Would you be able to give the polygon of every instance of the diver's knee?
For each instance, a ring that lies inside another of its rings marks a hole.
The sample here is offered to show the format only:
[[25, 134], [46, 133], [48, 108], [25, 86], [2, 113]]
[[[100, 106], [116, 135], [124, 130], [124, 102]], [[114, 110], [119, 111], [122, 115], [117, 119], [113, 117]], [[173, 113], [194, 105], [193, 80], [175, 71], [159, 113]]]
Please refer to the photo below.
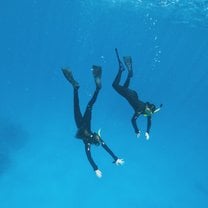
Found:
[[87, 110], [90, 111], [92, 110], [92, 105], [90, 104], [87, 105]]
[[113, 88], [116, 89], [118, 88], [118, 84], [117, 84], [113, 82], [112, 85]]

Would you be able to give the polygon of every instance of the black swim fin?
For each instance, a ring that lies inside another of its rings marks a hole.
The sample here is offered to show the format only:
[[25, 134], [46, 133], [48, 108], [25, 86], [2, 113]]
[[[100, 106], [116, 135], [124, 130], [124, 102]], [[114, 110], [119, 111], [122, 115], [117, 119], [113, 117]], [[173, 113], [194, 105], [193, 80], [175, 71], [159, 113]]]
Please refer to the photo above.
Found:
[[102, 70], [101, 66], [99, 66], [93, 65], [92, 68], [92, 72], [94, 77], [95, 83], [97, 88], [101, 89], [102, 85], [101, 87], [101, 82]]
[[124, 71], [125, 71], [125, 68], [121, 60], [120, 59], [118, 52], [118, 50], [119, 49], [115, 48], [115, 51], [118, 62], [119, 66], [119, 70]]
[[72, 72], [68, 69], [64, 68], [62, 68], [62, 71], [65, 77], [72, 85], [75, 89], [78, 89], [80, 87], [78, 82], [74, 79]]
[[130, 77], [134, 76], [133, 75], [132, 63], [132, 59], [131, 56], [125, 56], [124, 55], [123, 60], [126, 66]]

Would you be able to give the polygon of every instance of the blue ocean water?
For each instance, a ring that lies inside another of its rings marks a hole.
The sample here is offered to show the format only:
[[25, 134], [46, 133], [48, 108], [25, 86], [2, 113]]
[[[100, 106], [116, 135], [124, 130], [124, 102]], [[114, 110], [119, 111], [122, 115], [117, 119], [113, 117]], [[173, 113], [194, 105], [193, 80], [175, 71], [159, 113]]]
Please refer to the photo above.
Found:
[[[52, 1], [29, 0], [15, 1], [8, 0], [0, 2], [0, 24], [1, 30], [0, 47], [1, 67], [0, 87], [0, 208], [38, 208], [94, 207], [123, 208], [129, 207], [136, 208], [142, 207], [149, 208], [208, 208], [208, 169], [207, 165], [208, 155], [207, 129], [208, 83], [208, 1], [198, 0], [161, 0], [155, 1], [145, 0], [82, 0], [72, 1], [68, 0]], [[87, 160], [82, 142], [74, 138], [76, 128], [73, 117], [73, 90], [64, 78], [60, 69], [64, 66], [70, 67], [80, 84], [80, 103], [83, 111], [95, 88], [91, 72], [92, 63], [103, 67], [102, 88], [93, 111], [92, 129], [96, 131], [101, 127], [103, 138], [114, 153], [125, 160], [124, 166], [118, 167], [112, 163], [112, 158], [100, 147], [92, 147], [92, 154], [103, 175], [102, 179], [97, 178]], [[143, 101], [150, 101], [159, 106], [162, 102], [163, 108], [159, 113], [154, 115], [149, 141], [145, 141], [146, 118], [138, 118], [138, 124], [142, 131], [141, 137], [137, 139], [130, 122], [133, 111], [126, 101], [112, 89], [111, 84], [118, 70], [118, 66], [114, 51], [115, 46], [119, 49], [120, 55], [132, 55], [134, 74], [131, 87], [136, 90]]]

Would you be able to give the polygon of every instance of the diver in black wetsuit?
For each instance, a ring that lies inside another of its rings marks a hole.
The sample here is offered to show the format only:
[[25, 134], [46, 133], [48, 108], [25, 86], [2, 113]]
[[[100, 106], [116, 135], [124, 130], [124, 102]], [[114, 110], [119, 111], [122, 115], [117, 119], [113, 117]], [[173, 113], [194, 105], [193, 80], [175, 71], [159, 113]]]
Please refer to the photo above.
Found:
[[122, 72], [125, 70], [124, 66], [119, 57], [117, 49], [115, 49], [119, 65], [119, 69], [115, 79], [112, 85], [115, 90], [126, 99], [133, 108], [134, 110], [134, 114], [131, 120], [134, 129], [137, 136], [138, 138], [140, 135], [140, 131], [138, 127], [136, 122], [137, 118], [141, 115], [147, 116], [147, 127], [145, 135], [146, 139], [149, 140], [149, 134], [151, 126], [152, 115], [156, 112], [158, 112], [162, 106], [162, 103], [158, 109], [154, 104], [152, 104], [148, 103], [150, 102], [143, 103], [139, 98], [137, 92], [129, 88], [130, 81], [133, 76], [132, 64], [132, 60], [130, 56], [127, 56], [123, 57], [125, 65], [126, 65], [128, 71], [128, 75], [126, 80], [123, 86], [119, 84], [121, 79]]
[[86, 108], [84, 115], [81, 114], [79, 103], [79, 98], [78, 94], [79, 84], [78, 82], [74, 80], [73, 76], [71, 71], [67, 69], [62, 69], [64, 75], [67, 80], [72, 84], [74, 91], [74, 117], [76, 125], [78, 129], [76, 135], [76, 137], [83, 140], [87, 157], [96, 174], [98, 178], [102, 177], [102, 172], [100, 171], [92, 158], [90, 149], [92, 144], [97, 145], [97, 146], [101, 144], [101, 146], [113, 157], [115, 165], [121, 165], [124, 163], [123, 159], [119, 159], [110, 149], [104, 142], [101, 138], [100, 131], [99, 129], [98, 133], [92, 132], [91, 127], [91, 121], [92, 109], [95, 102], [97, 98], [99, 92], [101, 88], [101, 74], [102, 72], [101, 67], [93, 65], [92, 70], [96, 85], [96, 89], [93, 95]]

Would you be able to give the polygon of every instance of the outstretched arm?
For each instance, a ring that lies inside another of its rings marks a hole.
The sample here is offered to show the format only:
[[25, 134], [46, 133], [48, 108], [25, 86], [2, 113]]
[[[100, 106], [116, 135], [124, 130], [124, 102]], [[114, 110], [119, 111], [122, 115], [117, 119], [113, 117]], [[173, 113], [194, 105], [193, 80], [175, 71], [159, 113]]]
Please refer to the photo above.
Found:
[[137, 119], [140, 115], [140, 113], [134, 113], [134, 114], [131, 120], [134, 130], [138, 137], [140, 135], [140, 131], [137, 125], [136, 121]]
[[105, 143], [101, 138], [101, 144], [104, 149], [111, 155], [114, 160], [114, 163], [117, 165], [123, 165], [124, 161], [123, 159], [119, 159], [111, 150]]
[[91, 151], [91, 144], [89, 143], [85, 143], [85, 150], [88, 160], [95, 171], [96, 170], [98, 169], [98, 168], [93, 159], [92, 160]]
[[148, 116], [147, 119], [147, 129], [145, 135], [146, 139], [149, 140], [149, 134], [151, 126], [152, 117], [150, 116]]
[[101, 140], [101, 144], [104, 149], [111, 155], [115, 162], [118, 158], [111, 150], [104, 142], [105, 141]]
[[92, 158], [90, 148], [91, 148], [91, 144], [90, 143], [86, 143], [85, 141], [85, 150], [88, 160], [93, 168], [97, 177], [100, 178], [102, 177], [102, 172], [100, 171]]
[[152, 119], [152, 118], [153, 117], [149, 116], [147, 118], [147, 128], [146, 132], [149, 134], [151, 126], [152, 121], [151, 123]]

